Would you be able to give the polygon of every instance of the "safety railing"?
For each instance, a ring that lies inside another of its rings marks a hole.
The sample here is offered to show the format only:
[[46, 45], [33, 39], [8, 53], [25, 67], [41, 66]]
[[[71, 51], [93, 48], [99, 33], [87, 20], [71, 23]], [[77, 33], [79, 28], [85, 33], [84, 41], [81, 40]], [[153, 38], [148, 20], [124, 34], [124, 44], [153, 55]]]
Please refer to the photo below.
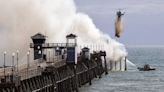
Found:
[[[51, 48], [64, 47], [75, 47], [76, 45], [76, 43], [46, 43], [41, 45], [43, 46], [41, 47], [46, 48]], [[33, 48], [34, 46], [34, 44], [32, 43], [30, 43], [30, 47]]]

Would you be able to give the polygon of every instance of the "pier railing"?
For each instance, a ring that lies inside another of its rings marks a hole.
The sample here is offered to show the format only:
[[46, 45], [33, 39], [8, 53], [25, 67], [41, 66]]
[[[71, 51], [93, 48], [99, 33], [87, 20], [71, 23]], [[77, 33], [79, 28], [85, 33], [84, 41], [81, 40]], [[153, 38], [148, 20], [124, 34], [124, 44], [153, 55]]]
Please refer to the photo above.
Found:
[[21, 80], [29, 79], [30, 78], [36, 76], [41, 75], [41, 74], [43, 70], [43, 69], [39, 67], [36, 69], [29, 69], [29, 70], [26, 68], [20, 71], [18, 75], [21, 76]]
[[[0, 80], [5, 78], [5, 76], [17, 75], [21, 77], [21, 80], [27, 79], [35, 76], [41, 75], [42, 71], [43, 73], [43, 68], [39, 67], [33, 67], [33, 66], [29, 68], [25, 67], [27, 68], [22, 68], [21, 70], [17, 71], [16, 72], [14, 67], [13, 72], [11, 67], [5, 68], [5, 75], [4, 73], [4, 69], [2, 69], [4, 68], [0, 69]], [[0, 82], [1, 84], [1, 80]]]
[[[4, 74], [4, 68], [1, 68], [0, 71], [0, 80], [5, 78], [6, 75], [7, 76], [12, 74], [12, 67], [8, 67], [6, 68], [5, 69], [5, 75]], [[14, 72], [13, 71], [13, 73], [14, 73]], [[0, 82], [1, 82], [2, 81], [0, 81]]]
[[[43, 46], [41, 47], [46, 48], [50, 48], [63, 47], [75, 47], [76, 45], [76, 43], [46, 43], [41, 45]], [[34, 48], [34, 44], [32, 43], [30, 43], [30, 48]]]

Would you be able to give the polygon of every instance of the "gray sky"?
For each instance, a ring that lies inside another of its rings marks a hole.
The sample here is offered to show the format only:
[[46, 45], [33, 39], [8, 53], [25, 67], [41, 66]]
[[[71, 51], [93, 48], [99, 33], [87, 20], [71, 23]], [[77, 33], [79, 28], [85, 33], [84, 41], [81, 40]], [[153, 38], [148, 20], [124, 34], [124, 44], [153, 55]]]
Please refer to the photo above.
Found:
[[115, 14], [118, 9], [123, 9], [122, 11], [126, 12], [125, 15], [124, 17], [123, 15], [124, 31], [121, 38], [120, 37], [119, 41], [127, 45], [164, 45], [164, 36], [163, 38], [164, 32], [164, 0], [75, 0], [78, 12], [83, 12], [89, 15], [93, 20], [93, 21], [99, 29], [109, 34], [110, 34], [111, 37], [114, 38], [114, 23], [116, 16], [116, 14]]

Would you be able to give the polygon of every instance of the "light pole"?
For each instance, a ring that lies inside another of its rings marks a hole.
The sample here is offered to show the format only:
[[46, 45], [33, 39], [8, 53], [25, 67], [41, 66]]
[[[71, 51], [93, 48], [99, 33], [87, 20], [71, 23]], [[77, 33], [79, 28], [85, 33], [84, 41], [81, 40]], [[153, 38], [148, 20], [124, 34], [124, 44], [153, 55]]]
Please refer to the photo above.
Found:
[[5, 66], [6, 58], [6, 54], [7, 52], [5, 50], [4, 55], [4, 78], [5, 76], [5, 70], [6, 64]]
[[49, 53], [49, 63], [50, 61], [50, 50], [48, 51]]
[[14, 73], [14, 59], [15, 53], [12, 53], [12, 81], [13, 83]]
[[55, 63], [55, 59], [54, 58], [55, 54], [55, 50], [53, 48], [53, 63]]
[[30, 52], [27, 52], [27, 76], [28, 78], [29, 68], [29, 58]]
[[30, 51], [31, 53], [30, 49], [31, 48], [28, 49], [29, 55], [29, 61], [30, 59]]
[[18, 67], [19, 63], [18, 64], [19, 58], [19, 51], [17, 49], [16, 53], [17, 57], [17, 73], [19, 73]]
[[[58, 61], [59, 55], [59, 47], [56, 48], [57, 57], [57, 61]], [[68, 43], [67, 44], [68, 46]]]

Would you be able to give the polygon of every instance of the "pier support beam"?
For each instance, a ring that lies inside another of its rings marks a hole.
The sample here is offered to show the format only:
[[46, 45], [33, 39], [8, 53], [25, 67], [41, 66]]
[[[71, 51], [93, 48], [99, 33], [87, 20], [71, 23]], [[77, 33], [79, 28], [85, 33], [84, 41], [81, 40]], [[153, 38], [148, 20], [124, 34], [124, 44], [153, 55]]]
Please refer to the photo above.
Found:
[[110, 72], [112, 70], [113, 66], [112, 64], [114, 63], [110, 60]]
[[106, 57], [104, 55], [104, 59], [105, 69], [105, 74], [107, 75], [108, 74], [108, 70], [107, 66]]
[[115, 60], [114, 64], [115, 62], [115, 72], [117, 68], [117, 62]]
[[125, 71], [127, 71], [127, 57], [125, 57]]
[[120, 59], [120, 71], [122, 71], [122, 63]]

